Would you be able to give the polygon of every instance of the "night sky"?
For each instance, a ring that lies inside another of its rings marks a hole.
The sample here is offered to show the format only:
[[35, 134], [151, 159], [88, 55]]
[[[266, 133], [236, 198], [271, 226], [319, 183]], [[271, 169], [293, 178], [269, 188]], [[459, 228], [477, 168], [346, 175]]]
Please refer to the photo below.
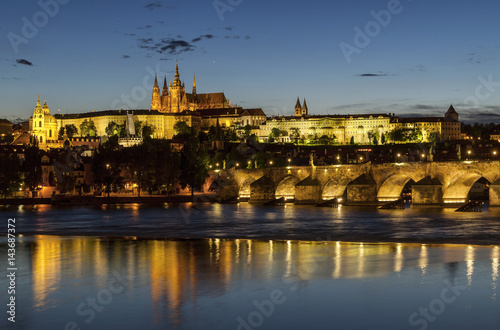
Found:
[[[232, 102], [246, 108], [262, 107], [267, 115], [292, 114], [297, 97], [306, 98], [310, 114], [391, 113], [402, 115], [442, 115], [452, 102], [464, 121], [500, 123], [500, 83], [499, 60], [500, 2], [493, 0], [466, 1], [436, 0], [350, 0], [334, 1], [194, 0], [172, 1], [48, 0], [8, 0], [3, 2], [0, 17], [0, 116], [12, 120], [17, 117], [27, 119], [32, 113], [38, 94], [46, 97], [52, 114], [86, 112], [95, 110], [149, 108], [154, 71], [172, 81], [176, 59], [179, 63], [181, 79], [185, 81], [187, 92], [191, 92], [192, 80], [195, 73], [198, 93], [223, 91]], [[51, 4], [46, 15], [40, 3]]]

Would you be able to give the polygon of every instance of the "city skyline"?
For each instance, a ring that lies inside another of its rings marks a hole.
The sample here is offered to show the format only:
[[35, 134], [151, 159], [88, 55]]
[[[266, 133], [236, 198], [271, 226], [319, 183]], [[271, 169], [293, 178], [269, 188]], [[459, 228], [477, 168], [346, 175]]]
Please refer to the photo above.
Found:
[[259, 1], [193, 1], [182, 5], [169, 1], [141, 1], [117, 4], [112, 1], [43, 0], [6, 3], [3, 12], [1, 31], [1, 97], [0, 116], [9, 119], [31, 117], [37, 94], [45, 96], [53, 113], [73, 113], [115, 109], [148, 109], [155, 72], [161, 80], [165, 74], [170, 82], [178, 59], [181, 78], [189, 89], [195, 74], [199, 94], [223, 91], [232, 102], [246, 108], [261, 107], [268, 116], [293, 114], [296, 97], [306, 98], [311, 114], [396, 113], [403, 115], [433, 115], [444, 112], [452, 103], [465, 122], [500, 122], [500, 77], [495, 69], [500, 47], [491, 31], [498, 31], [499, 24], [495, 17], [500, 5], [492, 0], [472, 4], [447, 1], [436, 3], [421, 1], [344, 1], [307, 3], [296, 1], [287, 2], [287, 8], [279, 4]]

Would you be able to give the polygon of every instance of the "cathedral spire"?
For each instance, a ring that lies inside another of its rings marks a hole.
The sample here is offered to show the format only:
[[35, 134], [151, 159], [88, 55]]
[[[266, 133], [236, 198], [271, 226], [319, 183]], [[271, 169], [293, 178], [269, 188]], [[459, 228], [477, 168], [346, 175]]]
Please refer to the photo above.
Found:
[[154, 87], [160, 87], [158, 85], [157, 76], [155, 72], [155, 78]]
[[196, 85], [195, 74], [193, 77], [193, 85], [192, 94], [196, 94]]
[[40, 94], [38, 94], [38, 99], [36, 107], [37, 105], [37, 107], [41, 107], [40, 98]]
[[168, 87], [166, 78], [166, 74], [164, 78], [164, 83], [162, 91], [162, 96], [164, 96], [168, 95]]

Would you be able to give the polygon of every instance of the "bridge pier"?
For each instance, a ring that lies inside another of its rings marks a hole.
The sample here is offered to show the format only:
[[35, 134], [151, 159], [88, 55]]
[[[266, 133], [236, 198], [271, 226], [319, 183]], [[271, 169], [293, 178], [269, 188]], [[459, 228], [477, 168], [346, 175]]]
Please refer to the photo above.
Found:
[[442, 183], [436, 178], [432, 179], [429, 175], [423, 179], [415, 183], [412, 187], [412, 207], [427, 206], [432, 206], [441, 207], [443, 203], [443, 194]]
[[500, 207], [500, 179], [498, 179], [490, 185], [489, 192], [489, 206], [496, 207]]
[[273, 180], [268, 176], [264, 176], [254, 182], [250, 186], [250, 198], [249, 203], [262, 203], [270, 201], [275, 199], [275, 186]]
[[295, 204], [318, 204], [322, 199], [322, 186], [320, 182], [316, 179], [314, 179], [310, 176], [295, 185]]
[[355, 203], [356, 204], [377, 203], [377, 185], [373, 178], [367, 175], [368, 174], [364, 174], [359, 177], [347, 185], [347, 204]]

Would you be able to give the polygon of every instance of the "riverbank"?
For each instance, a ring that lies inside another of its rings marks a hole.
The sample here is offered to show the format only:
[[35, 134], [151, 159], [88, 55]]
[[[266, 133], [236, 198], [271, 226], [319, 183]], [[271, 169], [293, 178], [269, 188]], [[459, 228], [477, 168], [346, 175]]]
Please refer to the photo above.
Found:
[[0, 205], [66, 205], [70, 206], [87, 205], [118, 204], [140, 203], [141, 204], [175, 203], [188, 203], [192, 202], [203, 203], [214, 203], [216, 200], [216, 194], [195, 194], [194, 198], [190, 195], [157, 196], [112, 196], [108, 197], [94, 196], [58, 196], [55, 198], [16, 198], [0, 199]]

